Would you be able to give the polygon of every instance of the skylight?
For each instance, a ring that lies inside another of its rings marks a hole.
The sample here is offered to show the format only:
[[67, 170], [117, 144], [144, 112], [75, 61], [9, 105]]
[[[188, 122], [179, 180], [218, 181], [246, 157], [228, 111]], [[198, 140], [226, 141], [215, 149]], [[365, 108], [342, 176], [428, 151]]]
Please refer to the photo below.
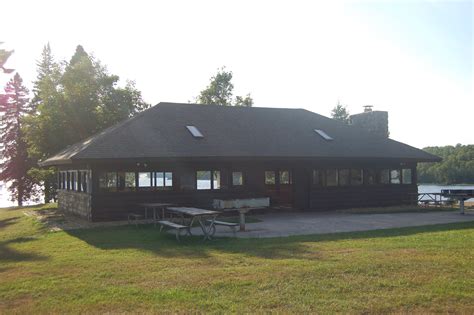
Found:
[[330, 141], [334, 139], [327, 134], [327, 133], [322, 130], [316, 129], [313, 130], [318, 134], [324, 139], [328, 141]]
[[202, 138], [204, 137], [202, 133], [199, 131], [197, 127], [193, 126], [186, 126], [186, 127], [188, 130], [193, 136], [193, 137], [198, 138]]

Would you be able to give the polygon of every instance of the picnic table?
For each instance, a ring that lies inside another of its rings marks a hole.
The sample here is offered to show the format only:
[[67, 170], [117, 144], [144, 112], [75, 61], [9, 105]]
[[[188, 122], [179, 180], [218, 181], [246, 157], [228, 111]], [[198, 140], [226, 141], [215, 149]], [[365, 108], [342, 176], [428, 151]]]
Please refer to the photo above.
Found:
[[165, 208], [174, 205], [170, 203], [141, 203], [137, 206], [144, 208], [145, 212], [145, 219], [148, 219], [148, 211], [149, 209], [153, 211], [153, 219], [155, 227], [158, 220], [157, 219], [157, 211], [161, 209], [161, 217], [163, 220], [165, 213]]
[[[188, 227], [188, 234], [191, 235], [191, 229], [195, 221], [197, 221], [202, 230], [204, 236], [204, 240], [210, 240], [215, 231], [215, 227], [214, 223], [216, 218], [221, 212], [211, 210], [189, 207], [166, 207], [166, 211], [173, 214], [180, 216], [183, 220], [183, 226], [184, 224], [184, 217], [188, 217], [191, 218]], [[205, 225], [207, 221], [208, 225]]]

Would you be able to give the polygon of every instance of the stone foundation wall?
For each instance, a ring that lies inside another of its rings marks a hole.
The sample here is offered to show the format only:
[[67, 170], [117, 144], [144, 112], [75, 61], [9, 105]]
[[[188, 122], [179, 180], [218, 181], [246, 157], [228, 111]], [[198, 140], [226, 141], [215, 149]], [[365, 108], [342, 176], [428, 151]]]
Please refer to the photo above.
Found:
[[58, 190], [58, 208], [66, 212], [72, 213], [91, 221], [91, 195], [86, 193], [72, 191], [62, 190]]

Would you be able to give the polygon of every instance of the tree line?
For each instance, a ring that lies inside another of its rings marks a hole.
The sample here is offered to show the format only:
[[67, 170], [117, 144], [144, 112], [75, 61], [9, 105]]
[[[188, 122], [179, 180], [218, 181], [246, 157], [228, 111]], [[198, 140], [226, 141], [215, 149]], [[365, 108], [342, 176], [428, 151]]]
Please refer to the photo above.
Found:
[[436, 163], [422, 163], [418, 164], [417, 173], [418, 171], [418, 182], [423, 183], [452, 184], [474, 184], [474, 145], [464, 145], [458, 144], [455, 146], [426, 147], [422, 149], [430, 153], [438, 156], [442, 158], [442, 162]]
[[[1, 156], [0, 171], [0, 180], [9, 183], [8, 189], [12, 200], [21, 206], [24, 201], [38, 201], [43, 194], [45, 203], [55, 199], [56, 189], [56, 168], [42, 168], [37, 165], [39, 161], [44, 160], [70, 145], [85, 139], [112, 125], [129, 118], [151, 106], [142, 99], [141, 93], [135, 86], [134, 81], [126, 81], [125, 85], [119, 85], [119, 76], [110, 73], [102, 63], [84, 50], [79, 44], [70, 60], [55, 60], [49, 43], [44, 47], [37, 64], [37, 75], [32, 85], [33, 89], [31, 95], [17, 71], [0, 94], [0, 152]], [[253, 106], [253, 100], [249, 93], [245, 96], [233, 96], [232, 72], [223, 68], [218, 69], [216, 76], [212, 76], [209, 84], [195, 99], [196, 103], [241, 106]], [[5, 66], [13, 51], [0, 48], [0, 75], [11, 75], [15, 70]]]

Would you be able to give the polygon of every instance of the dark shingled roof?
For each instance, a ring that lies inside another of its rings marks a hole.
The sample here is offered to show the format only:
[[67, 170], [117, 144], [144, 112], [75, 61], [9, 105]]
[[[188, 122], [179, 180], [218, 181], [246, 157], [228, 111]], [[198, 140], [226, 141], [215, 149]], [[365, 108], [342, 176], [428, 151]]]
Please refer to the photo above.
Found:
[[[82, 142], [72, 145], [41, 163], [43, 166], [108, 159], [179, 158], [212, 157], [255, 158], [273, 157], [284, 158], [377, 158], [408, 159], [416, 161], [440, 161], [438, 157], [402, 143], [374, 135], [356, 126], [351, 126], [303, 109], [228, 107], [224, 106], [170, 103], [159, 104]], [[204, 138], [194, 138], [187, 129], [188, 124], [195, 126], [203, 133]], [[321, 129], [335, 140], [326, 141], [313, 130]]]

